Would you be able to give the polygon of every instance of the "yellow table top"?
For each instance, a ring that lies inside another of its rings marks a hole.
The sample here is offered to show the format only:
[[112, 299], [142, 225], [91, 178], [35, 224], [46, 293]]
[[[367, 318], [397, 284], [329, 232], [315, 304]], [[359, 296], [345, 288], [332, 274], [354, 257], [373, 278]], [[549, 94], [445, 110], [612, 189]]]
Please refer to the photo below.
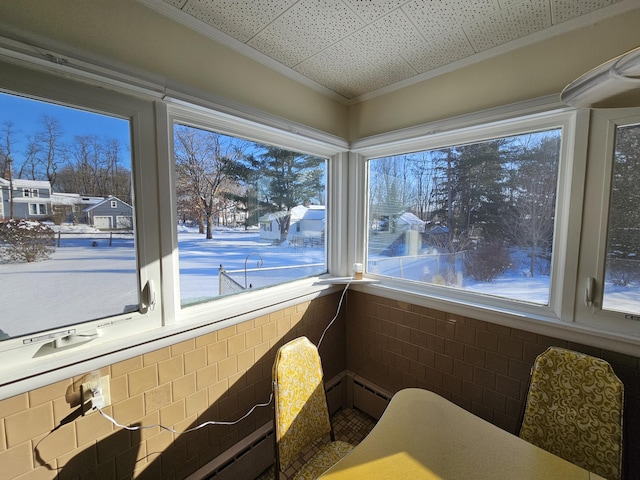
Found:
[[517, 437], [470, 413], [433, 392], [420, 389], [405, 389], [395, 394], [383, 415], [369, 435], [348, 455], [322, 476], [321, 480], [432, 479], [542, 480], [558, 479], [567, 480], [603, 480], [600, 476], [589, 472]]

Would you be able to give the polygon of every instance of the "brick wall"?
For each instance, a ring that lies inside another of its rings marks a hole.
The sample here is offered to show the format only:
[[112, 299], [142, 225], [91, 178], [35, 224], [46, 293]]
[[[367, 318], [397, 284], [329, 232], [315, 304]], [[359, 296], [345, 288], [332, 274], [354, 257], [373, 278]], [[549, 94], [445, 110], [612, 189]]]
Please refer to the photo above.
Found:
[[347, 300], [347, 369], [392, 392], [409, 387], [418, 387], [432, 390], [477, 415], [512, 433], [519, 431], [519, 421], [528, 386], [530, 370], [536, 356], [552, 345], [568, 348], [590, 354], [608, 360], [625, 385], [625, 478], [640, 478], [640, 462], [637, 452], [640, 447], [640, 362], [638, 358], [481, 321], [386, 298], [350, 291]]
[[[239, 418], [257, 402], [267, 401], [271, 390], [271, 369], [276, 349], [285, 342], [300, 335], [306, 335], [316, 343], [326, 325], [334, 316], [339, 297], [334, 294], [289, 308], [103, 368], [101, 374], [110, 375], [112, 404], [104, 410], [122, 424], [147, 426], [160, 423], [180, 432], [208, 420], [231, 420]], [[175, 434], [157, 427], [131, 432], [116, 427], [96, 412], [59, 426], [64, 418], [77, 413], [79, 406], [79, 386], [87, 380], [83, 375], [0, 401], [0, 478], [25, 480], [48, 479], [118, 479], [122, 478], [181, 479], [198, 469], [272, 418], [271, 407], [260, 409], [236, 426], [210, 426], [192, 433]], [[325, 337], [321, 349], [326, 378], [330, 378], [345, 369], [345, 324], [342, 315]]]

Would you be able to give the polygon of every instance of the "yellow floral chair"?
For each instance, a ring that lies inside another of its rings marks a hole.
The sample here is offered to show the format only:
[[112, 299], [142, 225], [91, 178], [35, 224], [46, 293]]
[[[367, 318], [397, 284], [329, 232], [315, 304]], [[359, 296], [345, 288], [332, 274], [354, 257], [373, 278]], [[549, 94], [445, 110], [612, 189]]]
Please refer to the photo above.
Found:
[[286, 470], [305, 448], [330, 435], [331, 442], [322, 446], [319, 452], [309, 460], [296, 472], [295, 479], [315, 479], [327, 470], [350, 451], [354, 446], [335, 439], [329, 416], [323, 382], [323, 374], [320, 358], [316, 347], [305, 337], [300, 337], [282, 346], [278, 351], [273, 367], [273, 384], [275, 404], [276, 478], [280, 478], [281, 472]]
[[551, 347], [536, 358], [532, 369], [530, 385], [526, 401], [523, 420], [519, 436], [533, 444], [586, 469], [610, 480], [620, 480], [622, 471], [623, 407], [624, 386], [605, 360], [557, 347]]

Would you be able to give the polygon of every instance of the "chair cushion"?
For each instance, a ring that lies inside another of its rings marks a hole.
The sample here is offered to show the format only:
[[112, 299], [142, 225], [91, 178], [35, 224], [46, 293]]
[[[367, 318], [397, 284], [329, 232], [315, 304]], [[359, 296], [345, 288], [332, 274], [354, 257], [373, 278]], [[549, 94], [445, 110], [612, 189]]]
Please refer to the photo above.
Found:
[[323, 445], [320, 449], [310, 460], [306, 462], [298, 472], [292, 477], [296, 480], [315, 480], [350, 452], [354, 447], [349, 443], [341, 441], [336, 441]]

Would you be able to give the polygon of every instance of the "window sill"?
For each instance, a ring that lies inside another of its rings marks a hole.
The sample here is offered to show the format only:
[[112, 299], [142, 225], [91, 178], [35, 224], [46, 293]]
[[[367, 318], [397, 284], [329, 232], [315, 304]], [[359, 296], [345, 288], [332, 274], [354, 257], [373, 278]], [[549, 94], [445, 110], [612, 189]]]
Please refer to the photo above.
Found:
[[107, 332], [103, 337], [61, 352], [34, 358], [19, 349], [4, 353], [2, 363], [13, 367], [0, 372], [0, 400], [14, 396], [47, 385], [73, 377], [83, 375], [100, 368], [207, 334], [264, 315], [339, 291], [330, 284], [319, 284], [319, 276], [244, 294], [184, 309], [185, 315], [177, 322], [172, 322], [170, 318], [163, 319], [167, 325], [124, 336]]

